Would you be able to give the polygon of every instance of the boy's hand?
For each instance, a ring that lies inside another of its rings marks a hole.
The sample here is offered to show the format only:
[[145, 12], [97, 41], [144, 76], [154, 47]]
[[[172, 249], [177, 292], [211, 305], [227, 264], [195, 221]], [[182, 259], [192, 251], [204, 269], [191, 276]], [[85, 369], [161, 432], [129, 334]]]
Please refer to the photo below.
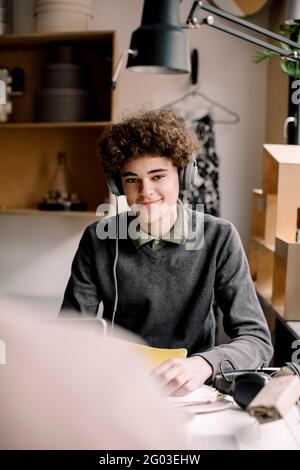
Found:
[[152, 371], [152, 375], [162, 384], [163, 390], [167, 395], [180, 396], [184, 395], [203, 385], [212, 374], [213, 370], [210, 364], [205, 359], [200, 356], [195, 356], [185, 359], [171, 359], [164, 362]]

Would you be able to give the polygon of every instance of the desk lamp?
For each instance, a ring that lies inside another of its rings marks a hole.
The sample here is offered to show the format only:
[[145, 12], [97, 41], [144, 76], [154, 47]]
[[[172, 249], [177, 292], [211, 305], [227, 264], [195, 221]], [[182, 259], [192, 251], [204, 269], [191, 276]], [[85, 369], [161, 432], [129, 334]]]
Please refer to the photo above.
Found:
[[[141, 26], [133, 32], [130, 45], [133, 54], [128, 57], [127, 68], [137, 72], [150, 73], [189, 73], [190, 69], [188, 58], [189, 54], [188, 43], [184, 29], [195, 29], [203, 25], [207, 25], [273, 52], [283, 57], [291, 60], [300, 61], [300, 44], [287, 38], [225, 12], [210, 5], [206, 5], [203, 1], [194, 1], [184, 26], [179, 23], [179, 0], [145, 0], [144, 5]], [[287, 50], [230, 27], [215, 21], [214, 15], [249, 29], [288, 46], [292, 50]], [[288, 23], [300, 21], [300, 1], [290, 1], [288, 7]], [[212, 14], [203, 18], [198, 16], [201, 9]]]
[[[116, 85], [116, 81], [121, 69], [124, 59], [128, 54], [127, 68], [136, 72], [162, 74], [177, 74], [190, 73], [191, 69], [189, 55], [188, 39], [184, 29], [198, 29], [202, 25], [207, 25], [274, 52], [282, 57], [300, 62], [300, 44], [285, 37], [225, 12], [210, 5], [206, 5], [203, 1], [194, 1], [185, 24], [180, 24], [179, 5], [182, 0], [144, 0], [141, 26], [132, 33], [130, 48], [123, 51], [117, 64], [111, 83], [114, 89]], [[216, 22], [213, 15], [218, 16], [283, 44], [294, 50], [289, 50], [279, 47], [250, 35]], [[289, 0], [288, 6], [287, 23], [292, 24], [300, 23], [300, 5], [298, 0]], [[203, 10], [213, 14], [203, 18], [198, 17], [198, 10]]]

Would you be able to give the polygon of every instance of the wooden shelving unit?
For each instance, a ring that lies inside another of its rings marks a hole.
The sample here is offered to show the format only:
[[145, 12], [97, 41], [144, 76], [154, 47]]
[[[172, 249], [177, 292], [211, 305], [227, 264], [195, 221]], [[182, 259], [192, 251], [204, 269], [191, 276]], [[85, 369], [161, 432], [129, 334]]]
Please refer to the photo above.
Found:
[[264, 145], [264, 162], [263, 189], [253, 190], [251, 238], [249, 252], [249, 261], [251, 273], [258, 293], [273, 304], [276, 309], [286, 320], [300, 320], [300, 244], [295, 243], [295, 237], [297, 225], [297, 209], [300, 205], [300, 151], [299, 146], [285, 145]]
[[275, 234], [276, 215], [277, 201], [277, 194], [266, 194], [260, 189], [254, 189], [252, 195], [252, 236], [264, 243], [268, 246], [274, 248]]
[[295, 241], [295, 237], [297, 225], [297, 209], [300, 205], [300, 147], [296, 145], [264, 145], [263, 190], [265, 194], [277, 194], [277, 202], [275, 222], [275, 236], [292, 243]]
[[93, 122], [89, 121], [87, 122], [43, 122], [21, 123], [4, 123], [0, 124], [0, 130], [11, 130], [24, 129], [22, 130], [31, 129], [82, 129], [100, 129], [108, 125], [111, 122], [105, 122], [97, 121]]
[[274, 262], [274, 250], [272, 247], [268, 246], [262, 241], [254, 238], [252, 241], [253, 245], [252, 252], [252, 257], [255, 256], [255, 274], [254, 278], [256, 286], [257, 291], [268, 300], [271, 300], [272, 294], [272, 285]]
[[[24, 70], [25, 80], [25, 92], [21, 95], [12, 97], [13, 112], [9, 123], [0, 123], [0, 213], [28, 214], [33, 215], [39, 203], [49, 189], [49, 185], [56, 169], [58, 152], [63, 151], [67, 154], [67, 162], [71, 175], [74, 189], [87, 204], [89, 212], [94, 214], [97, 207], [108, 198], [108, 192], [103, 174], [100, 167], [98, 151], [98, 140], [101, 132], [113, 118], [113, 100], [112, 91], [109, 85], [112, 75], [114, 48], [114, 33], [109, 31], [50, 34], [16, 35], [0, 35], [0, 66], [9, 69], [20, 67]], [[91, 98], [90, 117], [89, 122], [35, 122], [34, 101], [35, 92], [42, 87], [42, 71], [47, 59], [49, 46], [58, 43], [68, 43], [80, 50], [81, 62], [86, 70]], [[60, 215], [67, 216], [66, 212], [62, 211]], [[76, 216], [83, 216], [85, 213], [77, 213]]]
[[270, 300], [272, 293], [272, 277], [274, 262], [275, 228], [277, 194], [265, 194], [262, 189], [254, 189], [252, 195], [252, 216], [251, 237], [249, 251], [249, 261], [251, 274], [253, 279], [256, 283], [256, 288], [266, 299]]
[[273, 284], [272, 303], [276, 309], [282, 316], [285, 319], [291, 321], [296, 320], [300, 320], [300, 243], [289, 243], [279, 238], [276, 238], [275, 264], [274, 265]]

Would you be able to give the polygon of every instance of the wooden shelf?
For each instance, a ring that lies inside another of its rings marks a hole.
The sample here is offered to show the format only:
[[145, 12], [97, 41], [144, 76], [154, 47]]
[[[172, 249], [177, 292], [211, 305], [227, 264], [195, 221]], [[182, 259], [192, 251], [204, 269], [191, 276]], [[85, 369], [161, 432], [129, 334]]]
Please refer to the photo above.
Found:
[[100, 121], [94, 122], [89, 122], [32, 122], [12, 123], [8, 123], [0, 124], [0, 129], [11, 130], [15, 130], [19, 129], [23, 130], [30, 129], [49, 129], [47, 128], [60, 129], [74, 128], [76, 129], [80, 128], [87, 129], [91, 128], [94, 129], [104, 127], [112, 123], [108, 121]]
[[271, 301], [272, 293], [273, 271], [275, 254], [274, 247], [266, 245], [264, 241], [261, 237], [251, 237], [250, 249], [249, 254], [249, 261], [251, 274], [256, 286], [257, 291], [264, 297]]
[[300, 187], [299, 183], [300, 177], [300, 145], [270, 145], [264, 145], [264, 167], [263, 190], [266, 195], [277, 195], [275, 222], [275, 236], [291, 242], [295, 240], [297, 224], [297, 208], [300, 207]]
[[72, 32], [50, 33], [19, 34], [12, 34], [0, 35], [0, 45], [1, 49], [14, 50], [19, 50], [31, 48], [39, 48], [42, 46], [46, 46], [51, 42], [92, 43], [99, 39], [103, 44], [110, 45], [114, 34], [114, 31], [84, 31], [82, 32]]
[[31, 124], [36, 121], [35, 95], [37, 91], [44, 88], [44, 81], [45, 67], [49, 60], [49, 50], [55, 45], [64, 43], [74, 47], [78, 54], [78, 60], [84, 71], [86, 81], [85, 86], [89, 92], [89, 113], [87, 119], [91, 121], [108, 121], [112, 119], [112, 91], [109, 85], [112, 75], [114, 49], [113, 51], [114, 35], [113, 31], [82, 32], [18, 35], [0, 35], [0, 62], [2, 67], [10, 69], [17, 67], [23, 69], [25, 78], [25, 84], [24, 93], [18, 96], [11, 95], [12, 111], [10, 122], [19, 124], [26, 123]]
[[254, 237], [259, 238], [264, 241], [266, 245], [271, 247], [275, 246], [275, 234], [276, 218], [277, 198], [277, 194], [265, 194], [262, 189], [254, 189], [252, 193], [252, 223], [251, 232]]
[[300, 320], [300, 291], [299, 287], [300, 271], [300, 243], [289, 243], [283, 239], [276, 238], [276, 250], [274, 266], [272, 302], [274, 306], [282, 315], [285, 320]]
[[[0, 150], [0, 213], [10, 214], [53, 215], [52, 211], [47, 213], [29, 208], [35, 208], [48, 192], [57, 168], [57, 157], [60, 151], [65, 153], [70, 176], [72, 191], [78, 194], [80, 199], [86, 203], [89, 212], [82, 214], [55, 212], [56, 216], [71, 217], [91, 217], [98, 206], [109, 197], [104, 173], [100, 165], [98, 142], [99, 136], [106, 126], [111, 123], [113, 114], [113, 93], [108, 84], [112, 78], [114, 51], [114, 32], [89, 31], [81, 32], [37, 34], [19, 35], [0, 35], [0, 63], [3, 68], [12, 69], [16, 67], [23, 69], [25, 80], [24, 94], [11, 96], [12, 110], [9, 122], [0, 124], [1, 145]], [[66, 44], [72, 46], [76, 52], [78, 62], [84, 68], [85, 82], [84, 86], [89, 90], [89, 111], [85, 122], [36, 122], [36, 92], [44, 88], [45, 67], [51, 59], [49, 52], [55, 44]], [[7, 208], [18, 208], [12, 210]]]
[[93, 218], [96, 220], [104, 217], [105, 215], [104, 213], [96, 214], [96, 212], [88, 211], [46, 211], [35, 209], [30, 208], [26, 209], [19, 208], [3, 209], [0, 208], [0, 215], [17, 215], [36, 216], [40, 216], [47, 217], [51, 216], [68, 217], [89, 218]]
[[93, 211], [109, 196], [104, 174], [101, 169], [99, 159], [99, 153], [97, 144], [100, 133], [103, 128], [65, 128], [33, 127], [24, 129], [16, 128], [14, 132], [10, 129], [2, 130], [1, 134], [0, 163], [0, 207], [9, 208], [35, 208], [48, 192], [57, 168], [57, 154], [61, 151], [66, 153], [73, 191], [77, 193], [82, 201], [87, 203], [88, 210]]
[[249, 252], [248, 253], [248, 258], [250, 270], [253, 281], [258, 282], [258, 289], [262, 289], [262, 285], [267, 285], [266, 289], [263, 287], [268, 293], [268, 298], [270, 298], [269, 291], [271, 290], [272, 280], [272, 273], [269, 269], [273, 269], [274, 256], [275, 250], [275, 246], [266, 244], [263, 238], [256, 236], [252, 236], [250, 240]]
[[261, 245], [268, 250], [272, 252], [275, 252], [275, 244], [269, 244], [265, 242], [264, 238], [257, 236], [253, 236], [252, 239], [260, 245]]
[[[287, 265], [287, 258], [291, 266], [295, 266], [291, 256], [298, 256], [300, 266], [300, 251], [294, 242], [297, 228], [297, 210], [300, 206], [300, 146], [294, 145], [276, 145], [266, 144], [264, 151], [263, 189], [254, 189], [252, 193], [252, 213], [251, 236], [248, 258], [252, 277], [257, 284], [257, 290], [265, 297], [273, 302], [276, 307], [287, 319], [300, 319], [300, 315], [297, 311], [295, 301], [300, 302], [300, 294], [298, 299], [296, 291], [300, 291], [300, 269], [298, 274], [295, 268], [288, 270]], [[289, 291], [289, 298], [294, 300], [289, 301], [284, 298]], [[284, 260], [281, 252], [286, 252]], [[282, 242], [279, 247], [279, 238]], [[285, 284], [290, 287], [286, 289]], [[297, 290], [297, 281], [299, 286]]]

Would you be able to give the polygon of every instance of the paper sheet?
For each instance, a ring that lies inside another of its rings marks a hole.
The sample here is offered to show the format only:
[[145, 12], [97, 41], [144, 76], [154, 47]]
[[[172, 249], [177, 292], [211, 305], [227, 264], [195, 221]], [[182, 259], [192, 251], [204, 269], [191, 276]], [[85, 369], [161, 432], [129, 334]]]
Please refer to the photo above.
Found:
[[225, 396], [221, 396], [216, 390], [209, 386], [203, 385], [203, 386], [184, 396], [178, 397], [167, 397], [166, 401], [169, 406], [179, 407], [183, 410], [194, 414], [221, 411], [231, 407], [233, 402], [232, 398]]

